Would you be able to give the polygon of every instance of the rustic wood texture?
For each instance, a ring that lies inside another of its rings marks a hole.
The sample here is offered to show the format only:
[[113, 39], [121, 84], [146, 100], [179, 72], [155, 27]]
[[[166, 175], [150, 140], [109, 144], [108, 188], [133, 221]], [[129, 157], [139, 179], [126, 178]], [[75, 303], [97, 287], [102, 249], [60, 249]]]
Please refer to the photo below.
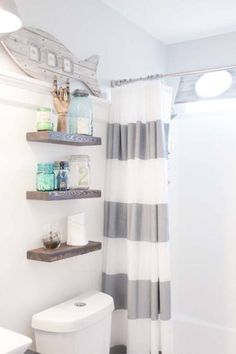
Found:
[[40, 248], [32, 250], [27, 251], [27, 259], [38, 261], [47, 262], [53, 262], [85, 254], [99, 250], [103, 247], [102, 246], [101, 242], [89, 241], [88, 245], [82, 246], [69, 246], [65, 243], [62, 244], [61, 247], [55, 250], [49, 250], [44, 248]]
[[30, 132], [26, 133], [26, 140], [32, 142], [52, 143], [55, 144], [71, 145], [78, 146], [84, 146], [101, 145], [102, 142], [100, 137], [89, 136], [87, 135], [72, 134], [64, 133], [53, 131], [43, 131], [39, 132]]
[[[198, 73], [194, 74], [182, 76], [178, 87], [178, 90], [175, 101], [176, 104], [180, 103], [180, 104], [184, 103], [201, 101], [206, 100], [212, 99], [216, 99], [216, 97], [208, 98], [210, 97], [202, 97], [197, 94], [196, 89], [196, 85], [197, 81], [204, 75], [201, 73]], [[227, 70], [231, 75], [232, 79], [232, 83], [229, 89], [224, 92], [220, 95], [220, 99], [233, 98], [235, 97], [236, 85], [236, 73], [235, 69], [229, 69]]]
[[64, 191], [52, 191], [48, 192], [34, 191], [27, 191], [26, 194], [26, 199], [31, 200], [53, 201], [60, 200], [82, 199], [93, 198], [100, 198], [101, 196], [101, 191], [99, 190], [94, 190], [90, 189], [86, 190], [76, 189], [70, 189], [72, 190]]
[[19, 31], [12, 33], [5, 37], [1, 43], [8, 54], [23, 71], [30, 76], [40, 80], [44, 80], [51, 83], [56, 75], [59, 80], [65, 80], [65, 78], [70, 78], [82, 82], [89, 90], [95, 96], [101, 97], [101, 91], [96, 76], [99, 57], [95, 55], [82, 61], [80, 61], [61, 43], [54, 37], [46, 32], [38, 29], [28, 27], [26, 28], [21, 28]]

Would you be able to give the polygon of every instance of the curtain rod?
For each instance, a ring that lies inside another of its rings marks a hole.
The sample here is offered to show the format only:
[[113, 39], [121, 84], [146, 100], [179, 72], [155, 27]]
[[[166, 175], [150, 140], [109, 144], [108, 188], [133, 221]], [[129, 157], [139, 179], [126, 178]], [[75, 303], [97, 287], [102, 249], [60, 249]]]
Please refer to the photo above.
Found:
[[116, 87], [136, 82], [141, 81], [156, 80], [164, 78], [175, 77], [191, 75], [208, 73], [212, 72], [225, 70], [236, 69], [236, 65], [231, 65], [229, 66], [223, 66], [219, 67], [202, 69], [196, 70], [179, 72], [164, 74], [159, 74], [151, 75], [144, 77], [126, 79], [116, 80], [112, 80], [111, 83], [111, 87]]

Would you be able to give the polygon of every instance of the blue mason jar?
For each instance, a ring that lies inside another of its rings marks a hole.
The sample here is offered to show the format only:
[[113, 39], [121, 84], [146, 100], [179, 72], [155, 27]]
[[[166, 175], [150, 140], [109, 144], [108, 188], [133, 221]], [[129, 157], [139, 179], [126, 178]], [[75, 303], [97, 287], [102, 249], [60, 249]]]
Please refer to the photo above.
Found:
[[55, 177], [53, 169], [53, 164], [51, 163], [41, 163], [37, 165], [37, 190], [40, 191], [53, 191], [55, 186]]
[[69, 108], [68, 121], [69, 134], [80, 134], [93, 136], [93, 113], [92, 104], [87, 91], [77, 89], [73, 92]]

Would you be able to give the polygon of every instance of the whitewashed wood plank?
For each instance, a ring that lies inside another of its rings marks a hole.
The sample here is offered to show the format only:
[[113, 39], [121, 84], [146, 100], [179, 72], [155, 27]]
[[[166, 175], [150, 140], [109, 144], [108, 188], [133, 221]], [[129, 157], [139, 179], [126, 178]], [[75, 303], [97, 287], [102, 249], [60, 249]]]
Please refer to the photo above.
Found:
[[[2, 45], [10, 56], [25, 73], [35, 78], [47, 81], [51, 83], [53, 80], [55, 75], [62, 79], [69, 78], [80, 81], [86, 84], [92, 94], [96, 96], [101, 96], [101, 91], [96, 76], [96, 72], [99, 58], [97, 56], [93, 56], [83, 61], [79, 61], [66, 47], [55, 38], [46, 32], [37, 29], [29, 28], [22, 28], [21, 30], [8, 36], [3, 40]], [[64, 70], [64, 64], [67, 64], [67, 69], [71, 68], [71, 72]]]

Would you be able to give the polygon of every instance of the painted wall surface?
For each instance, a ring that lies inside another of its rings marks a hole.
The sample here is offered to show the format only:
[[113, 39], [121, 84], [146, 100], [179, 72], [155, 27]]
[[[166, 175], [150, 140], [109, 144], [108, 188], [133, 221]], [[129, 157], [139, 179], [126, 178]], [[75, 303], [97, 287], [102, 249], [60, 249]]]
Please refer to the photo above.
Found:
[[[173, 143], [170, 158], [170, 197], [172, 288], [172, 307], [174, 320], [185, 326], [176, 327], [175, 341], [177, 354], [189, 354], [188, 339], [185, 344], [186, 332], [184, 328], [192, 332], [189, 338], [193, 337], [194, 348], [193, 352], [198, 353], [202, 345], [201, 353], [220, 353], [216, 347], [221, 342], [218, 348], [224, 348], [223, 353], [228, 354], [235, 353], [236, 333], [236, 282], [235, 234], [236, 222], [235, 214], [236, 202], [236, 166], [234, 157], [236, 152], [236, 126], [235, 113], [230, 114], [224, 113], [219, 114], [215, 113], [182, 114], [171, 123], [170, 137]], [[205, 337], [200, 335], [201, 331], [205, 333]], [[178, 333], [181, 327], [182, 334]], [[217, 338], [212, 342], [212, 337]]]
[[216, 36], [198, 40], [185, 42], [171, 45], [167, 46], [167, 72], [172, 72], [199, 69], [213, 67], [236, 64], [236, 48], [235, 44], [236, 38], [236, 32], [218, 36]]
[[[171, 231], [172, 293], [173, 316], [177, 320], [195, 323], [200, 326], [204, 325], [213, 329], [229, 331], [235, 331], [236, 325], [236, 307], [235, 303], [236, 293], [235, 281], [236, 273], [236, 265], [234, 251], [236, 246], [234, 232], [236, 226], [235, 215], [236, 199], [235, 176], [236, 172], [234, 158], [236, 149], [235, 138], [236, 130], [235, 109], [232, 105], [231, 116], [223, 110], [219, 112], [209, 113], [204, 112], [193, 115], [185, 114], [180, 105], [175, 107], [179, 115], [171, 124], [171, 136], [172, 146], [170, 160], [170, 184]], [[236, 49], [234, 44], [236, 39], [236, 33], [168, 46], [168, 72], [172, 72], [236, 64]], [[225, 354], [231, 353], [231, 349], [225, 347]], [[222, 331], [222, 338], [228, 338], [228, 331], [226, 336]], [[215, 352], [213, 346], [211, 352]], [[181, 354], [186, 352], [180, 350]]]
[[109, 86], [110, 80], [150, 74], [165, 70], [165, 46], [147, 34], [141, 29], [124, 18], [99, 0], [70, 0], [57, 2], [57, 0], [17, 0], [17, 5], [25, 26], [31, 26], [40, 28], [52, 34], [65, 44], [79, 59], [84, 59], [94, 54], [98, 54], [100, 58], [98, 73], [100, 84], [104, 87]]
[[[194, 115], [185, 114], [178, 105], [179, 118], [172, 121], [171, 131], [172, 151], [170, 158], [170, 177], [171, 181], [170, 190], [172, 286], [172, 310], [176, 325], [174, 335], [176, 354], [189, 354], [188, 340], [183, 340], [179, 338], [191, 338], [191, 347], [196, 353], [200, 351], [206, 354], [210, 352], [230, 354], [235, 352], [236, 305], [235, 307], [236, 290], [235, 286], [236, 266], [234, 251], [235, 247], [234, 231], [236, 226], [235, 220], [236, 194], [235, 181], [236, 173], [234, 159], [236, 148], [235, 142], [236, 126], [235, 116], [224, 112], [211, 114], [203, 111]], [[236, 64], [236, 51], [235, 47], [236, 33], [168, 46], [167, 67], [167, 72], [174, 72]], [[175, 79], [171, 83], [177, 87], [179, 81]]]

